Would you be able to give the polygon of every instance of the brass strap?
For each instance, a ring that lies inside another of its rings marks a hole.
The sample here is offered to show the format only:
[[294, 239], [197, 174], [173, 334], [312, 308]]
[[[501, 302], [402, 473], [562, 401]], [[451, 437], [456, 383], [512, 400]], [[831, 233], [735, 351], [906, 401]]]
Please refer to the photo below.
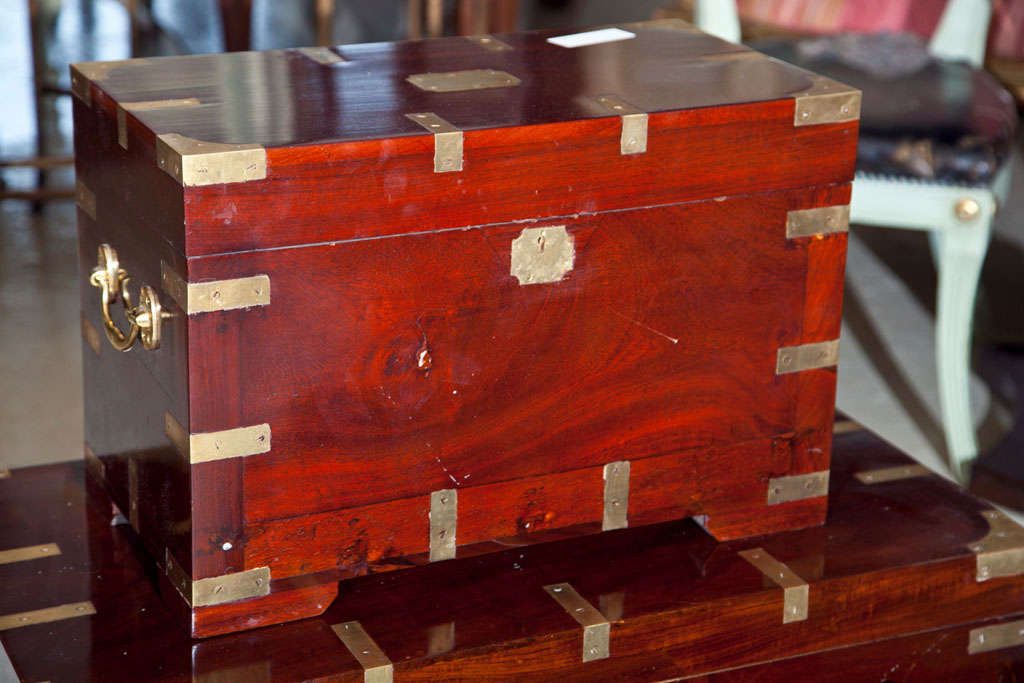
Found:
[[429, 519], [429, 558], [431, 562], [446, 560], [454, 558], [456, 554], [457, 513], [458, 503], [458, 492], [455, 488], [431, 492]]
[[766, 501], [766, 505], [772, 505], [824, 496], [828, 493], [830, 470], [824, 470], [816, 472], [773, 478], [769, 479]]
[[169, 549], [165, 549], [165, 571], [169, 579], [190, 606], [197, 607], [216, 605], [269, 595], [271, 576], [269, 567], [261, 567], [214, 577], [193, 580], [178, 563]]
[[620, 139], [620, 154], [625, 155], [638, 154], [647, 152], [648, 136], [648, 114], [615, 95], [604, 95], [596, 98], [597, 102], [610, 112], [621, 116], [622, 128]]
[[544, 590], [571, 616], [583, 627], [583, 638], [582, 661], [587, 662], [610, 657], [610, 622], [592, 605], [580, 596], [578, 592], [568, 583], [560, 583], [544, 586]]
[[271, 285], [269, 276], [264, 274], [232, 279], [193, 283], [187, 283], [165, 262], [161, 262], [162, 287], [187, 315], [270, 305]]
[[838, 233], [845, 233], [849, 231], [850, 207], [846, 204], [817, 208], [791, 211], [787, 212], [786, 233], [788, 239], [793, 239]]
[[364, 671], [364, 683], [393, 683], [393, 665], [391, 661], [379, 646], [366, 632], [358, 621], [350, 621], [331, 626], [333, 631], [350, 652], [357, 660]]
[[431, 112], [405, 114], [408, 118], [433, 134], [434, 142], [434, 173], [463, 171], [463, 132], [452, 124]]
[[969, 655], [1024, 645], [1024, 619], [1010, 622], [972, 629], [969, 633], [968, 650]]
[[806, 620], [808, 616], [809, 590], [809, 585], [786, 565], [778, 561], [762, 548], [755, 548], [738, 552], [738, 554], [778, 585], [784, 589], [783, 623], [788, 623]]
[[94, 193], [80, 180], [76, 180], [76, 205], [93, 220], [96, 220], [97, 215], [96, 208], [96, 198]]
[[185, 456], [191, 464], [195, 464], [265, 453], [271, 451], [271, 429], [268, 423], [218, 431], [189, 434], [170, 413], [165, 412], [165, 433], [178, 450]]
[[838, 363], [839, 339], [827, 341], [811, 343], [788, 347], [778, 348], [776, 374], [785, 374], [833, 366]]
[[628, 527], [628, 508], [630, 473], [630, 461], [617, 461], [605, 465], [603, 473], [604, 481], [604, 504], [602, 530], [604, 531], [624, 528]]

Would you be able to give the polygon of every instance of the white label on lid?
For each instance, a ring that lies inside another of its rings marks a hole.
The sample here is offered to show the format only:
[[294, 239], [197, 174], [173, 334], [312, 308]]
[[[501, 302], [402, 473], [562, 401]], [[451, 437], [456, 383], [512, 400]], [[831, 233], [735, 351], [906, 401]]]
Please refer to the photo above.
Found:
[[635, 38], [635, 34], [618, 28], [608, 28], [548, 38], [547, 42], [566, 48], [574, 48]]

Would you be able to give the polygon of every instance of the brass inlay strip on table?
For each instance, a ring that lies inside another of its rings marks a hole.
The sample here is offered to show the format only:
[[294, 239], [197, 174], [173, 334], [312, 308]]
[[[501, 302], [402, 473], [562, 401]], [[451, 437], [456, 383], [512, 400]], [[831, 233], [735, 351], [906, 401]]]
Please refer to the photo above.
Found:
[[0, 631], [12, 629], [21, 627], [58, 621], [70, 618], [95, 614], [96, 610], [90, 601], [84, 601], [30, 611], [0, 616]]
[[787, 623], [806, 620], [808, 616], [809, 590], [809, 585], [786, 565], [778, 561], [762, 548], [755, 548], [738, 552], [738, 554], [777, 584], [784, 589], [783, 623]]
[[456, 554], [457, 513], [458, 503], [458, 492], [455, 488], [431, 492], [431, 501], [429, 515], [429, 558], [431, 562], [452, 559]]
[[357, 620], [333, 625], [332, 629], [341, 641], [357, 660], [364, 671], [364, 683], [393, 683], [393, 665], [391, 661], [379, 646], [366, 632]]
[[568, 583], [560, 583], [544, 586], [544, 590], [571, 616], [583, 627], [583, 638], [582, 661], [587, 662], [610, 657], [610, 623], [603, 614], [587, 601]]
[[876, 484], [916, 477], [930, 475], [932, 472], [925, 466], [917, 464], [915, 465], [908, 465], [857, 472], [854, 476], [863, 484]]
[[630, 473], [630, 461], [617, 461], [605, 465], [603, 473], [604, 483], [604, 501], [602, 529], [604, 531], [624, 528], [628, 527], [628, 508]]
[[24, 547], [0, 551], [0, 564], [5, 564], [61, 555], [61, 551], [56, 543], [48, 543], [44, 544]]
[[766, 504], [773, 505], [827, 495], [828, 491], [830, 470], [825, 470], [816, 472], [773, 478], [769, 479]]

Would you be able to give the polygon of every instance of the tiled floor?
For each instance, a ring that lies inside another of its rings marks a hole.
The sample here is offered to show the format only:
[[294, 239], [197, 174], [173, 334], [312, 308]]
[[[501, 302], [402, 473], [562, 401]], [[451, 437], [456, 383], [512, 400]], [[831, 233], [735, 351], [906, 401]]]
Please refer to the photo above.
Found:
[[[71, 202], [52, 202], [37, 216], [21, 201], [0, 204], [0, 444], [0, 460], [13, 467], [81, 457], [80, 350], [74, 212]], [[839, 406], [849, 414], [935, 469], [942, 466], [932, 335], [934, 274], [923, 234], [860, 228], [851, 237], [848, 271], [847, 313], [842, 345], [839, 380]], [[25, 4], [17, 0], [0, 1], [0, 92], [6, 93], [0, 120], [0, 157], [32, 154], [34, 131]], [[1024, 285], [1024, 172], [1021, 168], [1011, 202], [1001, 213], [985, 277], [988, 286], [981, 298], [990, 328], [1024, 330], [1024, 312], [1017, 302]], [[65, 64], [70, 60], [123, 58], [127, 56], [127, 22], [118, 0], [65, 0], [56, 22], [51, 61], [64, 80]], [[211, 0], [153, 0], [154, 13], [168, 28], [148, 41], [147, 53], [219, 50], [219, 27]], [[526, 26], [583, 26], [648, 17], [661, 0], [572, 2], [573, 13], [528, 2], [522, 18]], [[379, 0], [373, 3], [342, 3], [334, 31], [337, 42], [394, 39], [404, 34], [402, 3], [397, 0]], [[310, 16], [295, 12], [298, 3], [255, 2], [254, 43], [258, 48], [312, 43]], [[1006, 428], [1006, 415], [982, 382], [974, 380], [975, 410], [978, 423], [985, 423], [988, 443]], [[48, 135], [53, 153], [66, 151], [70, 135], [69, 98], [61, 96], [52, 107]], [[27, 172], [7, 172], [4, 176], [13, 186], [31, 181]], [[69, 173], [55, 174], [54, 182], [69, 184]]]

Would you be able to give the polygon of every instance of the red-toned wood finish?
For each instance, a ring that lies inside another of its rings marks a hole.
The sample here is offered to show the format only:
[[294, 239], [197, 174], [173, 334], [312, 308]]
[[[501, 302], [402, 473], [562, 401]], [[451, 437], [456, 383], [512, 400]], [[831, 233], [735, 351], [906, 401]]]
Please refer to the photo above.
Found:
[[[548, 43], [549, 33], [498, 36], [505, 50], [464, 38], [334, 49], [341, 61], [324, 64], [297, 50], [196, 56], [77, 67], [75, 108], [77, 176], [89, 197], [80, 210], [82, 303], [87, 322], [100, 331], [99, 292], [87, 283], [99, 244], [113, 244], [132, 283], [154, 285], [170, 317], [158, 351], [86, 351], [87, 447], [102, 464], [92, 470], [158, 561], [170, 555], [191, 581], [268, 568], [271, 594], [224, 605], [186, 608], [183, 620], [196, 637], [307, 616], [325, 608], [337, 580], [427, 562], [431, 492], [458, 488], [457, 556], [477, 553], [495, 538], [597, 533], [603, 517], [605, 464], [630, 461], [628, 520], [632, 527], [696, 515], [719, 541], [823, 523], [826, 497], [768, 505], [770, 479], [828, 470], [835, 368], [777, 374], [778, 349], [839, 337], [845, 233], [786, 238], [788, 212], [848, 204], [856, 145], [857, 121], [794, 126], [795, 97], [813, 85], [809, 74], [671, 22], [630, 25], [634, 39], [573, 50]], [[266, 148], [266, 179], [185, 187], [158, 167], [156, 137], [165, 134]], [[160, 283], [167, 267], [189, 284], [265, 275], [270, 282], [270, 305], [187, 315]], [[558, 282], [523, 286], [511, 273], [511, 244], [527, 227], [561, 226], [574, 241], [573, 268]], [[191, 464], [164, 425], [177, 423], [183, 436], [267, 424], [271, 432], [269, 452]], [[405, 79], [413, 73], [496, 68], [518, 76], [519, 85], [445, 93], [421, 91]], [[405, 114], [431, 111], [464, 131], [461, 172], [434, 172], [434, 137]], [[611, 94], [648, 114], [646, 152], [622, 154], [623, 119], [594, 100]]]
[[[81, 464], [69, 464], [14, 470], [10, 479], [0, 481], [0, 547], [7, 549], [56, 541], [62, 555], [0, 566], [0, 615], [91, 599], [97, 614], [0, 632], [0, 639], [21, 679], [61, 681], [108, 677], [114, 670], [122, 680], [188, 681], [206, 676], [232, 680], [362, 680], [362, 669], [330, 628], [334, 624], [357, 619], [396, 666], [396, 678], [416, 680], [663, 680], [779, 660], [765, 667], [734, 671], [711, 680], [805, 680], [841, 670], [857, 680], [890, 669], [892, 681], [934, 680], [917, 674], [948, 662], [949, 680], [988, 680], [987, 671], [1019, 670], [1023, 648], [967, 656], [967, 632], [989, 620], [1024, 614], [1024, 576], [976, 582], [976, 560], [968, 546], [988, 533], [980, 512], [988, 506], [938, 477], [928, 476], [864, 485], [852, 474], [912, 462], [873, 436], [863, 432], [836, 436], [829, 522], [822, 527], [720, 544], [690, 520], [523, 547], [494, 543], [499, 552], [344, 582], [339, 599], [320, 617], [198, 642], [187, 639], [154, 589], [153, 576], [162, 577], [128, 526], [111, 527], [102, 496], [86, 495]], [[581, 665], [581, 627], [541, 590], [545, 584], [568, 581], [611, 621], [611, 658]], [[783, 591], [736, 554], [750, 547], [762, 547], [810, 584], [808, 620], [782, 624]]]

